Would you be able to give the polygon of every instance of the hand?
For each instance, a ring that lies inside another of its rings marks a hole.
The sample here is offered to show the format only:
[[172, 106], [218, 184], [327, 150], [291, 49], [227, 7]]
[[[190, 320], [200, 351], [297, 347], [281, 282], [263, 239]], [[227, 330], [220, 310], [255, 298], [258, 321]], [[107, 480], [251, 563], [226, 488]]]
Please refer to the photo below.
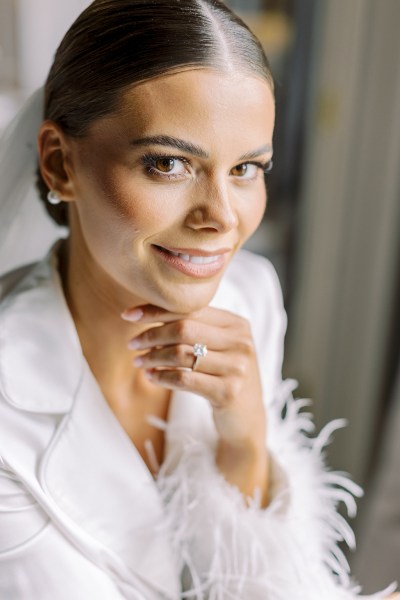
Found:
[[[134, 365], [145, 370], [152, 382], [168, 389], [185, 390], [201, 395], [210, 402], [220, 442], [217, 457], [218, 466], [228, 480], [238, 486], [246, 495], [251, 495], [256, 487], [261, 487], [265, 497], [267, 482], [267, 453], [265, 447], [266, 417], [262, 400], [262, 391], [256, 355], [249, 322], [245, 319], [230, 312], [208, 307], [189, 315], [175, 314], [151, 305], [146, 305], [124, 313], [124, 319], [134, 320], [141, 324], [148, 324], [150, 328], [129, 342], [129, 348], [145, 352], [134, 360]], [[195, 343], [205, 344], [208, 349], [207, 356], [199, 359], [196, 371], [192, 370], [194, 362], [193, 347]], [[138, 320], [138, 311], [144, 313]]]
[[[169, 389], [182, 389], [204, 396], [211, 404], [218, 433], [225, 442], [242, 443], [247, 440], [258, 438], [261, 444], [265, 444], [265, 418], [258, 367], [250, 326], [247, 320], [229, 312], [208, 307], [190, 315], [174, 314], [154, 306], [148, 305], [139, 308], [143, 313], [139, 324], [150, 324], [149, 328], [143, 333], [129, 342], [129, 348], [145, 352], [134, 360], [135, 366], [145, 369], [152, 382]], [[195, 343], [206, 344], [208, 351], [207, 356], [199, 358], [196, 370], [192, 371], [194, 362], [193, 347]], [[129, 311], [125, 311], [124, 318], [129, 319]]]

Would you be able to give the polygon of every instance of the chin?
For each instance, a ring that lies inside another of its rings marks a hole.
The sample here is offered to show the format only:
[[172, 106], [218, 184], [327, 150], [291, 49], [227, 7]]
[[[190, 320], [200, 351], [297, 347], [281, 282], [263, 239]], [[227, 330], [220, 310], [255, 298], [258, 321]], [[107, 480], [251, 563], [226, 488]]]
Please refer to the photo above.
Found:
[[183, 290], [178, 285], [175, 295], [168, 297], [164, 296], [157, 304], [166, 310], [176, 313], [189, 314], [200, 310], [208, 306], [217, 291], [218, 286], [218, 285], [209, 286], [205, 289], [201, 289], [200, 286], [192, 285]]

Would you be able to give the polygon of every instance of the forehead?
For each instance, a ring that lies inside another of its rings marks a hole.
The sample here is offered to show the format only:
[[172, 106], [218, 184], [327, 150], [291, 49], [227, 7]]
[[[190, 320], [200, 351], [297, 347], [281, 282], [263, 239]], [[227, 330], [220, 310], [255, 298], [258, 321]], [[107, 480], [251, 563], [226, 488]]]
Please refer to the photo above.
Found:
[[205, 146], [212, 151], [213, 144], [219, 143], [256, 146], [272, 142], [272, 136], [275, 112], [273, 95], [267, 82], [259, 78], [239, 73], [222, 73], [206, 69], [198, 69], [181, 72], [156, 78], [134, 86], [123, 93], [118, 111], [113, 115], [114, 127], [132, 138], [162, 134], [180, 137]]

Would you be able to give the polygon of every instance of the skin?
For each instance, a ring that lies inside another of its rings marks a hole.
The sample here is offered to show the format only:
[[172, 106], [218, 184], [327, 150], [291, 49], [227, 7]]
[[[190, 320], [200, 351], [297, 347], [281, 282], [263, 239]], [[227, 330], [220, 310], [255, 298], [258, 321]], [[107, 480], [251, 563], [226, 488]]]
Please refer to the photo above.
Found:
[[[144, 437], [151, 438], [159, 450], [162, 441], [144, 419], [149, 412], [167, 418], [170, 390], [185, 389], [205, 397], [211, 404], [219, 439], [216, 462], [223, 475], [247, 497], [261, 489], [263, 505], [267, 505], [269, 484], [266, 424], [258, 366], [249, 322], [234, 314], [208, 307], [229, 261], [260, 224], [267, 202], [263, 170], [240, 157], [256, 151], [255, 161], [265, 164], [271, 160], [274, 119], [274, 99], [267, 81], [246, 74], [197, 69], [166, 75], [132, 87], [123, 95], [117, 112], [93, 122], [84, 138], [69, 139], [56, 124], [46, 121], [40, 129], [38, 146], [42, 174], [50, 189], [56, 190], [70, 206], [71, 234], [60, 255], [60, 269], [65, 293], [87, 360], [110, 406], [144, 457]], [[211, 251], [225, 249], [223, 269], [200, 279], [170, 268], [155, 250], [155, 245], [170, 248], [191, 248]], [[167, 145], [136, 143], [141, 138], [158, 135], [171, 136], [188, 141], [203, 149], [202, 157]], [[153, 163], [151, 173], [143, 162], [143, 155], [156, 151], [168, 157], [184, 157], [173, 162], [173, 167], [164, 161]], [[193, 344], [200, 341], [208, 346], [208, 355], [200, 360], [196, 371], [189, 370], [193, 364]]]

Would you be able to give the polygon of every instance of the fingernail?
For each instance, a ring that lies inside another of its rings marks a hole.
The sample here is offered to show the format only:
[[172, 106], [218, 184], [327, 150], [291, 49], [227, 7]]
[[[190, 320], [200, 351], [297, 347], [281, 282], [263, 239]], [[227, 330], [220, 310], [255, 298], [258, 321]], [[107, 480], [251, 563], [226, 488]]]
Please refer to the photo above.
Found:
[[140, 357], [136, 357], [133, 362], [134, 366], [139, 367], [141, 367], [144, 363], [143, 359]]
[[152, 371], [148, 370], [145, 370], [145, 374], [146, 378], [150, 379], [148, 380], [152, 380], [154, 379], [154, 375]]
[[137, 308], [137, 309], [130, 310], [126, 310], [121, 313], [121, 318], [128, 321], [134, 321], [132, 322], [139, 321], [143, 316], [143, 310]]
[[128, 348], [134, 350], [134, 349], [138, 349], [140, 347], [140, 343], [138, 339], [136, 337], [128, 342]]

